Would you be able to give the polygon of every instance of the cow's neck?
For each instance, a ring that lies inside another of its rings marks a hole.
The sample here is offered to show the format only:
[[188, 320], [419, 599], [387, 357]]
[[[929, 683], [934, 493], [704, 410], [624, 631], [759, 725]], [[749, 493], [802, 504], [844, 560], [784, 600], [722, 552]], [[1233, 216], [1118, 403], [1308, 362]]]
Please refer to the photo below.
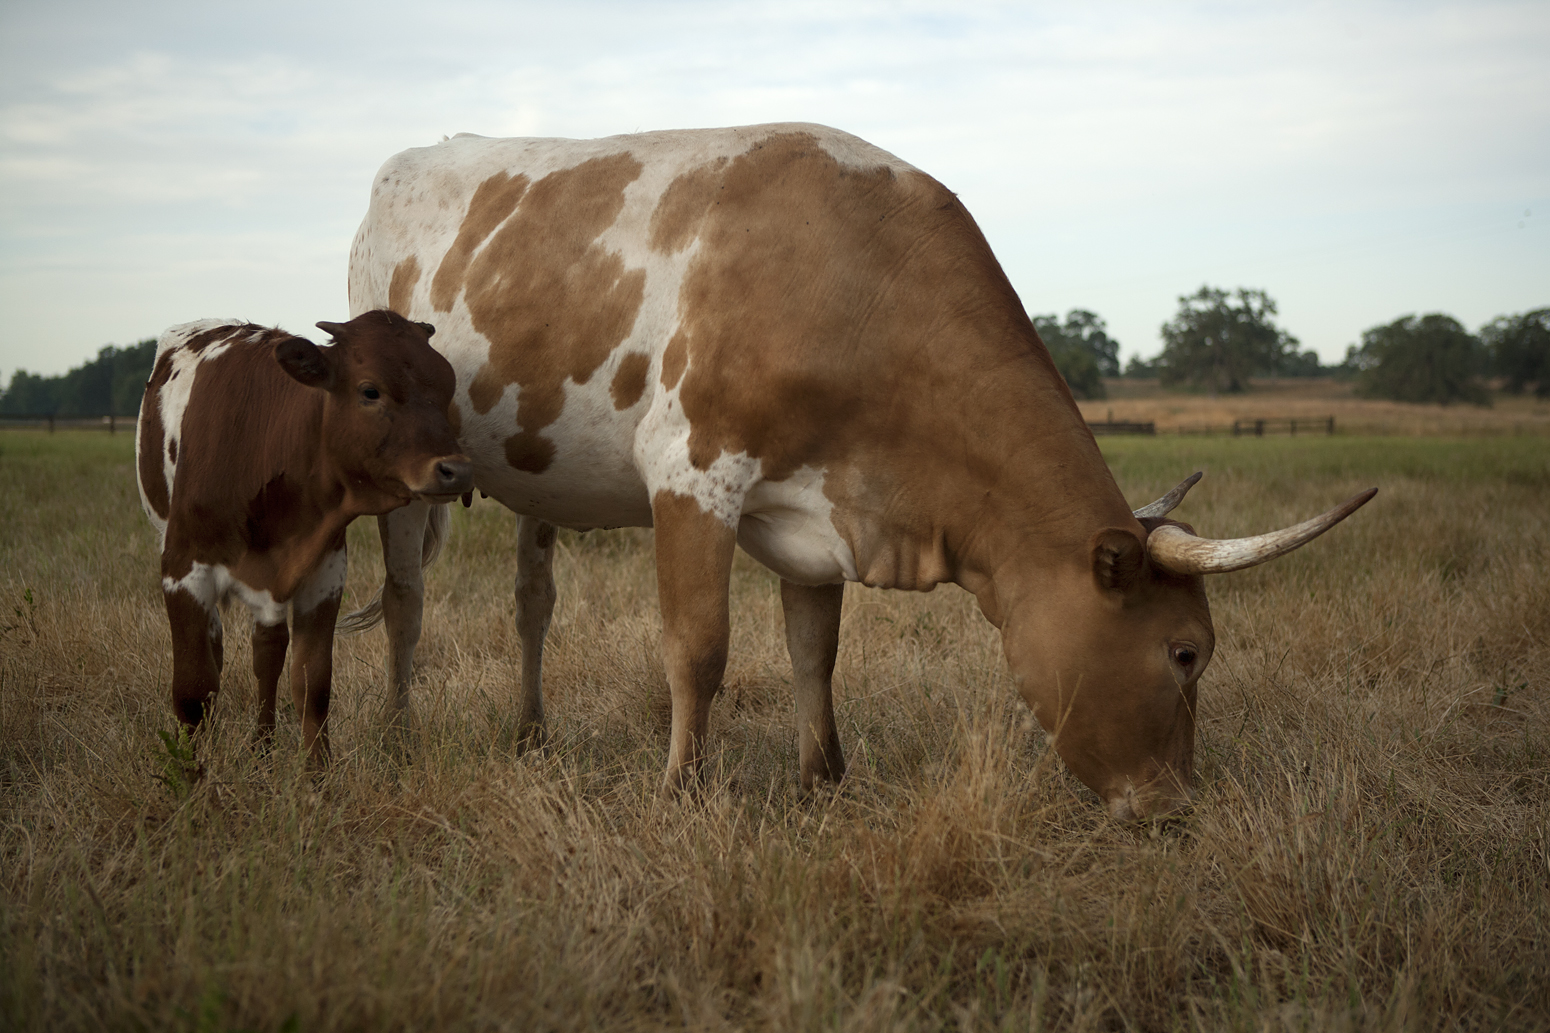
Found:
[[999, 626], [1012, 608], [1046, 594], [1056, 580], [1090, 561], [1088, 554], [1094, 533], [1107, 526], [1140, 530], [1067, 389], [1042, 355], [1000, 370], [969, 390], [962, 402], [965, 421], [953, 438], [933, 443], [954, 460], [908, 472], [880, 498], [851, 510], [845, 535], [855, 555], [858, 577], [868, 584], [925, 591], [944, 581], [956, 582], [976, 595], [989, 618]]

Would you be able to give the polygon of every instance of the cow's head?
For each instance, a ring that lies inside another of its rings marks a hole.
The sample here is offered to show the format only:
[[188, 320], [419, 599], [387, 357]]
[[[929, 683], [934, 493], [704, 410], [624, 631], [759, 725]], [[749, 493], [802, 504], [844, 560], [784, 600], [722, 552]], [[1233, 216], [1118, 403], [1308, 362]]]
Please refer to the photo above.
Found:
[[1212, 657], [1215, 639], [1202, 575], [1242, 569], [1283, 555], [1322, 533], [1368, 501], [1377, 491], [1372, 488], [1325, 514], [1295, 526], [1253, 538], [1219, 541], [1197, 537], [1189, 526], [1165, 518], [1201, 475], [1197, 473], [1158, 501], [1136, 512], [1136, 525], [1103, 529], [1093, 534], [1085, 550], [1056, 570], [1055, 579], [1004, 616], [1004, 643], [1019, 690], [1054, 740], [1055, 748], [1070, 769], [1103, 798], [1112, 814], [1122, 819], [1169, 815], [1187, 806], [1191, 797], [1197, 681]]
[[448, 418], [456, 378], [448, 361], [428, 344], [434, 329], [430, 324], [413, 322], [383, 309], [363, 314], [343, 324], [322, 322], [315, 324], [333, 337], [333, 347], [320, 347], [294, 336], [275, 345], [276, 360], [293, 379], [327, 394], [322, 420], [322, 453], [348, 491], [350, 508], [361, 514], [386, 512], [417, 498], [443, 503], [472, 490], [472, 466], [460, 451]]

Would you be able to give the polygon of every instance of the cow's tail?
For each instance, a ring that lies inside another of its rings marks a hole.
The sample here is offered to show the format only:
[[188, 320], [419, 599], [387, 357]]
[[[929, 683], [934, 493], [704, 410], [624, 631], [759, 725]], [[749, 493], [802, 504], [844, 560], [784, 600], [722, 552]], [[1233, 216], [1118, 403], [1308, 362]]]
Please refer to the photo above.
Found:
[[[439, 555], [446, 540], [450, 521], [449, 505], [434, 505], [430, 507], [422, 544], [422, 570], [432, 565]], [[383, 621], [382, 588], [380, 587], [372, 599], [363, 607], [339, 618], [336, 624], [336, 632], [345, 635], [359, 634], [375, 627]]]

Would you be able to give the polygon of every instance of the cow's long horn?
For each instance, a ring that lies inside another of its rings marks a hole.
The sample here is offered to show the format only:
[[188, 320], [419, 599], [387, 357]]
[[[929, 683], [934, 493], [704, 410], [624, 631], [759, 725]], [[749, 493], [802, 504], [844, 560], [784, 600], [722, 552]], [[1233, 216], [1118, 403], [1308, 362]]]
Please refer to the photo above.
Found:
[[1164, 496], [1150, 504], [1134, 511], [1133, 515], [1139, 519], [1165, 516], [1180, 504], [1189, 490], [1202, 478], [1204, 472], [1197, 472], [1183, 481]]
[[1196, 537], [1176, 525], [1166, 524], [1155, 528], [1147, 538], [1147, 552], [1154, 564], [1176, 574], [1198, 574], [1230, 572], [1259, 564], [1286, 554], [1318, 536], [1365, 504], [1377, 493], [1377, 488], [1371, 488], [1355, 496], [1324, 514], [1290, 527], [1249, 538], [1218, 540]]
[[345, 329], [344, 325], [336, 322], [324, 321], [319, 321], [314, 325], [336, 338], [340, 336], [341, 332]]

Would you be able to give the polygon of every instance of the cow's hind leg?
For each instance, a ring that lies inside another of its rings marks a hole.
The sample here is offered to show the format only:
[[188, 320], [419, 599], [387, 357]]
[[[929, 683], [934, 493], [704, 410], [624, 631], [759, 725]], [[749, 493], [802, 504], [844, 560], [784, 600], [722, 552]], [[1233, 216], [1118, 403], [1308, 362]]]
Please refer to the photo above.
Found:
[[832, 698], [832, 677], [837, 655], [844, 584], [804, 586], [781, 580], [781, 595], [786, 627], [786, 639], [794, 673], [802, 788], [811, 791], [816, 781], [840, 782], [846, 767], [835, 723]]
[[221, 651], [221, 622], [214, 579], [208, 570], [195, 569], [179, 580], [164, 577], [164, 600], [170, 624], [173, 659], [172, 695], [175, 714], [190, 733], [202, 723], [219, 688], [222, 662]]
[[343, 533], [333, 551], [327, 555], [320, 566], [300, 587], [292, 599], [295, 644], [291, 668], [291, 693], [302, 722], [303, 743], [309, 754], [309, 765], [316, 770], [325, 766], [329, 758], [328, 712], [330, 704], [334, 629], [343, 591], [347, 567]]
[[736, 533], [714, 516], [703, 512], [694, 498], [662, 490], [653, 497], [657, 578], [663, 625], [663, 652], [672, 703], [672, 732], [663, 790], [670, 792], [688, 787], [695, 779], [703, 760], [710, 706], [724, 675], [729, 639], [728, 592]]
[[518, 519], [518, 567], [515, 585], [516, 621], [522, 652], [518, 730], [519, 738], [524, 742], [540, 740], [543, 736], [544, 714], [542, 687], [542, 655], [556, 597], [552, 571], [552, 563], [556, 528], [530, 515]]
[[257, 723], [254, 734], [254, 745], [266, 749], [272, 743], [276, 719], [276, 706], [278, 685], [281, 678], [289, 639], [283, 608], [278, 623], [269, 623], [256, 618], [252, 636], [253, 666], [259, 694]]
[[389, 729], [405, 730], [408, 722], [408, 703], [414, 653], [421, 633], [424, 587], [422, 561], [427, 522], [430, 515], [429, 503], [413, 502], [377, 518], [383, 551], [385, 578], [382, 595], [382, 610], [388, 642], [387, 661], [388, 697], [385, 714]]

